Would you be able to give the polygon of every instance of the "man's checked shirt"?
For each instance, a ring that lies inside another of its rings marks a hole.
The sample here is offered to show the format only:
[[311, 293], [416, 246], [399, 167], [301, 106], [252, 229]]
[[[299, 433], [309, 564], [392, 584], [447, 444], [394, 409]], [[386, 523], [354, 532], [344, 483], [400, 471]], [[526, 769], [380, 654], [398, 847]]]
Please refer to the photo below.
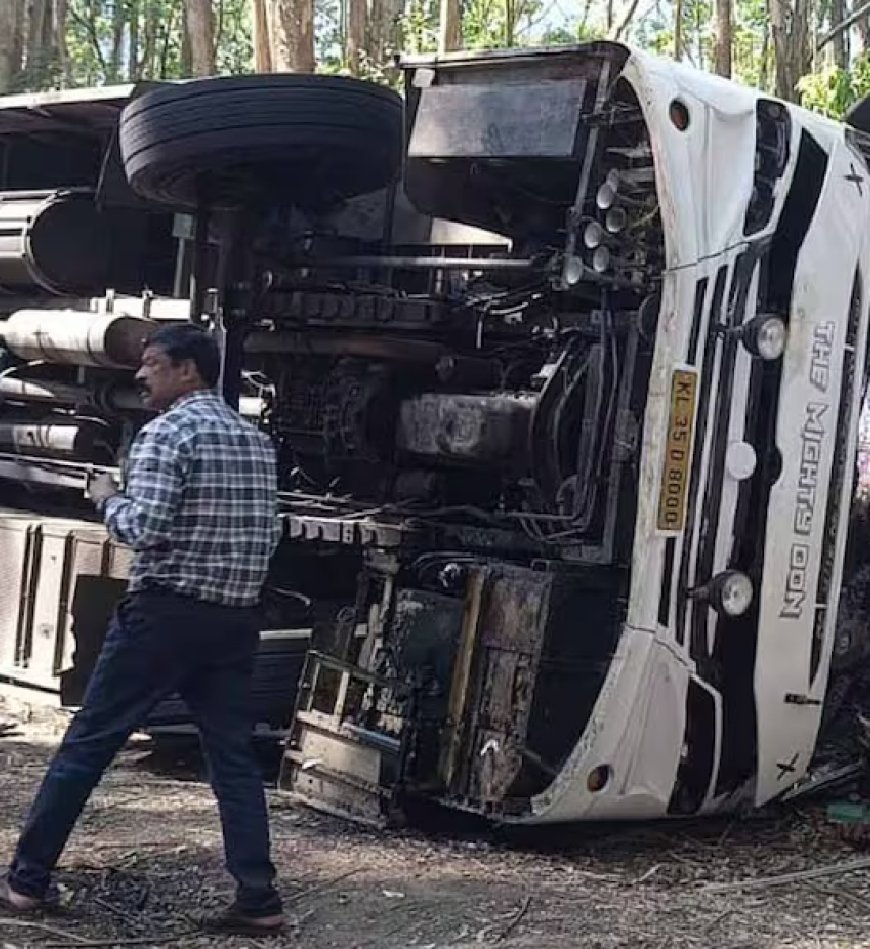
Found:
[[230, 409], [215, 391], [197, 391], [179, 399], [167, 412], [142, 427], [131, 447], [126, 489], [103, 503], [103, 518], [112, 537], [136, 551], [128, 585], [131, 591], [157, 587], [211, 602], [234, 606], [251, 606], [258, 602], [269, 562], [280, 535], [277, 507], [276, 458], [270, 440]]

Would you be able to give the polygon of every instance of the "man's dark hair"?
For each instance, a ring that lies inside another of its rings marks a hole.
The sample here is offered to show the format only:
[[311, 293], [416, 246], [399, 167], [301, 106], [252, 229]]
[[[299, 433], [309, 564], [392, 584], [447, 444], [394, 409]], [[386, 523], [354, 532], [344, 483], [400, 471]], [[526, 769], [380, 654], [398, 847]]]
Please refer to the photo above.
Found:
[[217, 384], [220, 373], [220, 351], [214, 335], [191, 323], [185, 324], [169, 324], [161, 326], [148, 337], [146, 347], [158, 347], [166, 354], [174, 365], [189, 360], [193, 362], [205, 384], [212, 388]]

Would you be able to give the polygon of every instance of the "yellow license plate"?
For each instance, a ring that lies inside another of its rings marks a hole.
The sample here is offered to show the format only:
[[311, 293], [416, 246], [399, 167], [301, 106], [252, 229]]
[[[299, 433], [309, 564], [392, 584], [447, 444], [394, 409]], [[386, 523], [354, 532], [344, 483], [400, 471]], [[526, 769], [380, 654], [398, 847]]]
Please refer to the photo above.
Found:
[[670, 410], [665, 458], [658, 508], [657, 526], [660, 531], [681, 532], [684, 528], [691, 461], [694, 419], [697, 390], [697, 374], [693, 371], [678, 369], [673, 372], [670, 402]]

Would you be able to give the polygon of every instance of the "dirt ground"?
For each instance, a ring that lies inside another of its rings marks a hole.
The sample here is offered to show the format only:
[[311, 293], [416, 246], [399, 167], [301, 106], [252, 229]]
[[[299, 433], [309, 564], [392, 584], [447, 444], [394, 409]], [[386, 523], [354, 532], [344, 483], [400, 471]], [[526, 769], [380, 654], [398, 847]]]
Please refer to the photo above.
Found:
[[[616, 947], [759, 949], [786, 947], [870, 947], [870, 869], [841, 870], [862, 856], [840, 842], [819, 811], [806, 806], [748, 820], [549, 831], [520, 837], [496, 830], [379, 833], [299, 808], [278, 791], [269, 791], [275, 854], [290, 923], [285, 936], [269, 944], [324, 949], [437, 949], [497, 946], [501, 949], [610, 949]], [[41, 919], [38, 927], [0, 917], [0, 948], [107, 946], [246, 947], [252, 940], [215, 940], [191, 933], [196, 917], [221, 907], [231, 896], [231, 885], [223, 870], [219, 825], [209, 788], [197, 781], [166, 777], [143, 765], [144, 748], [127, 749], [92, 800], [62, 860], [57, 879], [63, 911]], [[0, 862], [8, 859], [21, 821], [64, 723], [59, 714], [0, 700]], [[837, 864], [841, 872], [779, 886], [758, 878]], [[756, 886], [719, 890], [716, 885], [752, 879]]]

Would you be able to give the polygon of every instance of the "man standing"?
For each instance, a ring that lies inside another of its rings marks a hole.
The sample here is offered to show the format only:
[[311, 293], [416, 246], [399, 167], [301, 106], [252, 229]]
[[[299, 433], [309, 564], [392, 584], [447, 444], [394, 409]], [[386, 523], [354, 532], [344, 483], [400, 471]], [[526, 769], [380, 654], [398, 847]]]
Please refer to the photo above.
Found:
[[220, 814], [228, 869], [237, 882], [237, 899], [223, 915], [206, 923], [208, 930], [252, 936], [279, 931], [283, 921], [270, 850], [265, 797], [251, 741], [251, 673], [258, 640], [258, 604], [268, 565], [280, 534], [277, 508], [275, 455], [270, 440], [231, 410], [216, 392], [221, 357], [213, 337], [191, 324], [161, 326], [148, 340], [137, 376], [147, 407], [162, 413], [143, 427], [132, 444], [124, 492], [105, 474], [92, 482], [91, 495], [112, 537], [135, 550], [127, 596], [115, 613], [80, 710], [74, 718], [37, 794], [6, 879], [0, 882], [0, 901], [8, 912], [31, 913], [43, 905], [53, 869], [87, 799], [118, 751], [159, 701], [177, 690], [197, 718]]

